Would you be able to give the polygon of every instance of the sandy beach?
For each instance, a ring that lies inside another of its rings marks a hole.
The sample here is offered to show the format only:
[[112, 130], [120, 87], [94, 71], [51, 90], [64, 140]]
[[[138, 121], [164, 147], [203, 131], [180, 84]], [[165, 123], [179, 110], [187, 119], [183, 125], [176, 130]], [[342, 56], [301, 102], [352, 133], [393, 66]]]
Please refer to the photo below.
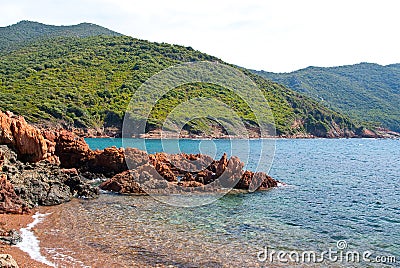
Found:
[[[28, 254], [20, 250], [19, 247], [0, 244], [0, 254], [10, 254], [15, 259], [18, 264], [20, 268], [33, 268], [31, 267], [40, 268], [47, 268], [51, 266], [38, 262], [30, 258]], [[32, 215], [37, 211], [32, 210], [31, 214], [25, 215], [0, 214], [0, 224], [2, 229], [8, 230], [12, 229], [19, 230], [22, 228], [26, 227], [29, 223], [33, 222]]]

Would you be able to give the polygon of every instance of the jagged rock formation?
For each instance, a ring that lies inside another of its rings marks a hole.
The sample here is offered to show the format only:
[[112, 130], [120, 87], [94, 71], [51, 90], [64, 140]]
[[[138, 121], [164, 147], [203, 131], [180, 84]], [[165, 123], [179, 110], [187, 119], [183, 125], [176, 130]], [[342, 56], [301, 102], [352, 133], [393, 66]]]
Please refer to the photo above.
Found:
[[39, 205], [54, 205], [68, 202], [73, 197], [95, 198], [98, 194], [98, 188], [91, 185], [87, 179], [101, 178], [105, 181], [100, 185], [101, 189], [122, 193], [133, 193], [140, 194], [152, 192], [161, 193], [172, 192], [215, 191], [225, 188], [233, 188], [251, 191], [276, 187], [279, 183], [264, 173], [255, 173], [243, 170], [244, 164], [240, 159], [234, 156], [228, 159], [225, 153], [220, 160], [215, 160], [206, 155], [196, 154], [174, 154], [158, 153], [150, 155], [143, 151], [133, 148], [126, 149], [113, 147], [102, 150], [91, 150], [84, 139], [71, 132], [64, 130], [57, 131], [45, 130], [40, 130], [26, 123], [24, 117], [16, 116], [9, 112], [4, 113], [0, 111], [0, 145], [0, 170], [0, 213], [22, 213], [27, 212], [29, 208]]
[[[199, 154], [195, 155], [191, 154], [184, 154], [170, 155], [163, 153], [159, 153], [147, 156], [144, 152], [137, 150], [134, 156], [136, 163], [143, 163], [132, 170], [128, 170], [116, 175], [109, 180], [104, 182], [100, 186], [101, 189], [122, 193], [133, 193], [137, 194], [146, 192], [159, 193], [172, 193], [199, 191], [217, 191], [223, 188], [233, 188], [252, 191], [259, 190], [263, 190], [278, 186], [279, 182], [273, 179], [266, 174], [261, 172], [243, 171], [244, 163], [236, 157], [232, 157], [228, 159], [225, 153], [220, 160], [214, 160], [208, 156]], [[150, 159], [150, 163], [146, 163], [146, 158]], [[143, 161], [136, 161], [141, 158]]]
[[0, 111], [0, 144], [5, 144], [16, 151], [19, 159], [28, 162], [35, 162], [46, 159], [53, 163], [58, 163], [58, 158], [54, 156], [54, 142], [46, 139], [38, 129], [28, 124], [23, 117], [13, 115], [13, 113], [9, 112], [4, 113]]

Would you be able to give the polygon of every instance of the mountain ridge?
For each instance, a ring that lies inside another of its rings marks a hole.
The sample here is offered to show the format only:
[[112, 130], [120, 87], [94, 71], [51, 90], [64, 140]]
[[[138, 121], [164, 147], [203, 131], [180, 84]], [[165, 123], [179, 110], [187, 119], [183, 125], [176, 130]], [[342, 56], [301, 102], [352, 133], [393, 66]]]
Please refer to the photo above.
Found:
[[400, 64], [378, 65], [380, 64], [363, 62], [358, 64], [338, 66], [336, 67], [316, 67], [312, 66], [289, 73], [277, 73], [262, 71], [252, 71], [263, 77], [282, 84], [294, 90], [310, 97], [337, 111], [362, 121], [372, 122], [373, 125], [390, 129], [400, 133]]
[[3, 27], [0, 27], [0, 52], [8, 52], [16, 49], [25, 44], [42, 38], [62, 37], [81, 37], [81, 38], [100, 35], [115, 36], [121, 36], [122, 34], [110, 30], [104, 27], [91, 23], [85, 22], [74, 25], [62, 25], [58, 26], [45, 24], [38, 22], [26, 20], [22, 20], [15, 24]]
[[[0, 56], [0, 109], [9, 110], [25, 116], [30, 122], [59, 124], [64, 127], [93, 128], [101, 131], [105, 128], [115, 128], [120, 129], [125, 110], [134, 91], [145, 81], [157, 72], [174, 65], [194, 61], [214, 61], [226, 64], [217, 58], [183, 46], [152, 42], [121, 35], [99, 35], [95, 34], [87, 37], [73, 36], [40, 36], [21, 45]], [[357, 125], [349, 118], [320, 105], [313, 100], [276, 83], [268, 81], [246, 70], [243, 70], [260, 88], [269, 103], [275, 119], [277, 134], [281, 136], [301, 136], [340, 137], [361, 135], [363, 129], [362, 125]], [[215, 86], [195, 84], [173, 90], [163, 97], [153, 109], [147, 128], [149, 132], [159, 129], [161, 123], [171, 109], [191, 97], [204, 96], [217, 99], [230, 104], [250, 128], [254, 128], [254, 115], [247, 105], [233, 93]], [[213, 123], [205, 120], [189, 123], [186, 129], [191, 134], [204, 134]], [[88, 24], [82, 24], [84, 33], [88, 32]]]

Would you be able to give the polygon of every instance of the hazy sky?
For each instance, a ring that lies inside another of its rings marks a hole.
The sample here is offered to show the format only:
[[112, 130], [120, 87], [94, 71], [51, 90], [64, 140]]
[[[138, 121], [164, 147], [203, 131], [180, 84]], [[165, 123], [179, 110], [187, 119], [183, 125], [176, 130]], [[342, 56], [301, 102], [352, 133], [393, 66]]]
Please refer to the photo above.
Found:
[[22, 20], [33, 20], [48, 24], [69, 25], [84, 22], [92, 22], [130, 36], [146, 40], [184, 45], [218, 57], [228, 62], [249, 68], [278, 72], [284, 72], [311, 66], [333, 66], [366, 62], [373, 62], [383, 64], [400, 63], [400, 0], [332, 0], [239, 0], [201, 0], [166, 0], [162, 1], [154, 0], [36, 0], [0, 0], [0, 26], [6, 26]]

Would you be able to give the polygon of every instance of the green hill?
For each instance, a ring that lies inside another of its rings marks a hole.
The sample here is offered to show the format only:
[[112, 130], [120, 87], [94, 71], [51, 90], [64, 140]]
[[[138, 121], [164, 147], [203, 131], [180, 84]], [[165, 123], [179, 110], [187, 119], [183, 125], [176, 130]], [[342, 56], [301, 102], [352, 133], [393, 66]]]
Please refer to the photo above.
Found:
[[394, 131], [400, 132], [400, 64], [395, 64], [384, 66], [368, 63], [345, 66], [325, 68], [315, 67], [310, 67], [290, 73], [273, 73], [262, 71], [254, 71], [259, 75], [285, 85], [298, 92], [308, 95], [323, 104], [333, 109], [346, 114], [351, 117], [360, 120], [374, 122], [378, 125], [388, 128]]
[[5, 27], [0, 27], [0, 52], [7, 52], [18, 48], [29, 42], [44, 38], [57, 37], [85, 37], [102, 35], [113, 36], [120, 36], [120, 34], [97, 25], [89, 23], [81, 23], [77, 25], [67, 26], [60, 26], [46, 25], [41, 23], [29, 21], [22, 21], [13, 25]]
[[[120, 127], [127, 106], [136, 89], [151, 76], [164, 69], [179, 63], [197, 61], [221, 61], [214, 57], [186, 47], [162, 43], [154, 43], [125, 36], [108, 36], [101, 35], [88, 37], [50, 37], [36, 39], [0, 56], [0, 109], [7, 110], [23, 115], [31, 122], [50, 124], [60, 124], [65, 127], [89, 128]], [[247, 71], [243, 70], [260, 88], [268, 101], [274, 115], [278, 135], [291, 135], [342, 136], [361, 131], [350, 119], [319, 104], [313, 100], [276, 83], [268, 81]], [[254, 115], [247, 105], [234, 93], [228, 90], [214, 85], [197, 83], [175, 89], [162, 98], [154, 108], [147, 127], [148, 131], [159, 129], [164, 119], [174, 106], [192, 97], [210, 97], [219, 99], [234, 109], [246, 123], [248, 127], [255, 127]], [[189, 122], [187, 130], [192, 133], [206, 133], [212, 122], [205, 120]], [[82, 33], [88, 32], [92, 25], [83, 25]]]

